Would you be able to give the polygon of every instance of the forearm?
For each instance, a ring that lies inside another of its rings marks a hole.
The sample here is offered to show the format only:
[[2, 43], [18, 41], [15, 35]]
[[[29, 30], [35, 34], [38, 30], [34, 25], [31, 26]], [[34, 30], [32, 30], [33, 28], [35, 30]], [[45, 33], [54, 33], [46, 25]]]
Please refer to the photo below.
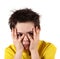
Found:
[[14, 57], [14, 59], [22, 59], [22, 51], [17, 51]]
[[31, 50], [31, 58], [34, 59], [41, 59], [37, 50], [33, 50], [32, 52]]

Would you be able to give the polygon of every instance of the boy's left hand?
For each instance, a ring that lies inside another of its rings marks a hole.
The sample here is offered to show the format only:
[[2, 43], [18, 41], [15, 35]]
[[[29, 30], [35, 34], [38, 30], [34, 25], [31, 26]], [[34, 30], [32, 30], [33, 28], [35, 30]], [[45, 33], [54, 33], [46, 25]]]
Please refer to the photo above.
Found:
[[35, 28], [33, 28], [33, 39], [28, 33], [28, 37], [30, 40], [30, 45], [29, 49], [30, 51], [35, 50], [36, 50], [38, 45], [39, 39], [39, 30], [37, 26], [35, 30]]

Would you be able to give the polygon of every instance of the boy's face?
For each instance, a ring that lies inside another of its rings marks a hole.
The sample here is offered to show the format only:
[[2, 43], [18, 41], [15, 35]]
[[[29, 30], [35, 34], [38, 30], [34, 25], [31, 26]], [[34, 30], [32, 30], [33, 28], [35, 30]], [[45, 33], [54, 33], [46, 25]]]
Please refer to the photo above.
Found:
[[33, 33], [32, 29], [34, 28], [34, 24], [30, 22], [25, 22], [27, 23], [17, 23], [16, 25], [17, 33], [17, 37], [22, 36], [24, 34], [25, 35], [23, 39], [22, 38], [22, 43], [25, 49], [29, 49], [30, 41], [27, 36], [27, 32], [33, 39]]

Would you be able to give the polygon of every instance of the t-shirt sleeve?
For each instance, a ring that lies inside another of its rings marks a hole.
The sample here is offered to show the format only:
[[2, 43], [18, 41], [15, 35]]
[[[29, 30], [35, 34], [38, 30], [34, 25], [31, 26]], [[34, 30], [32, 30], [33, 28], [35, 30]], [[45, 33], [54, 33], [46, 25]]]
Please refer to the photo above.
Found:
[[46, 49], [44, 53], [44, 57], [43, 55], [42, 59], [55, 59], [56, 47], [52, 44], [51, 44], [47, 47], [46, 48]]
[[6, 48], [5, 50], [4, 59], [13, 59], [14, 57], [14, 53], [10, 48]]

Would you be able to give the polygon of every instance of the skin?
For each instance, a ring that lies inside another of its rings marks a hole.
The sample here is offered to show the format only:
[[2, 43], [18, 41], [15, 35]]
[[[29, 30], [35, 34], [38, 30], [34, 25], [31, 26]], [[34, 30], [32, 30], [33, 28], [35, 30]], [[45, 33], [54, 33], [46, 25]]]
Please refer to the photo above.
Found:
[[[31, 59], [40, 59], [40, 57], [38, 53], [37, 48], [39, 40], [39, 35], [40, 29], [37, 28], [39, 27], [34, 28], [34, 24], [30, 22], [25, 22], [27, 23], [17, 23], [14, 29], [12, 29], [12, 34], [13, 42], [16, 48], [16, 53], [14, 57], [14, 59], [22, 59], [22, 54], [23, 50], [25, 50], [30, 51], [31, 55]], [[18, 37], [17, 39], [17, 32], [23, 33], [23, 35]], [[32, 39], [31, 34], [30, 36], [28, 32], [32, 32], [31, 31], [33, 32], [33, 37]]]

